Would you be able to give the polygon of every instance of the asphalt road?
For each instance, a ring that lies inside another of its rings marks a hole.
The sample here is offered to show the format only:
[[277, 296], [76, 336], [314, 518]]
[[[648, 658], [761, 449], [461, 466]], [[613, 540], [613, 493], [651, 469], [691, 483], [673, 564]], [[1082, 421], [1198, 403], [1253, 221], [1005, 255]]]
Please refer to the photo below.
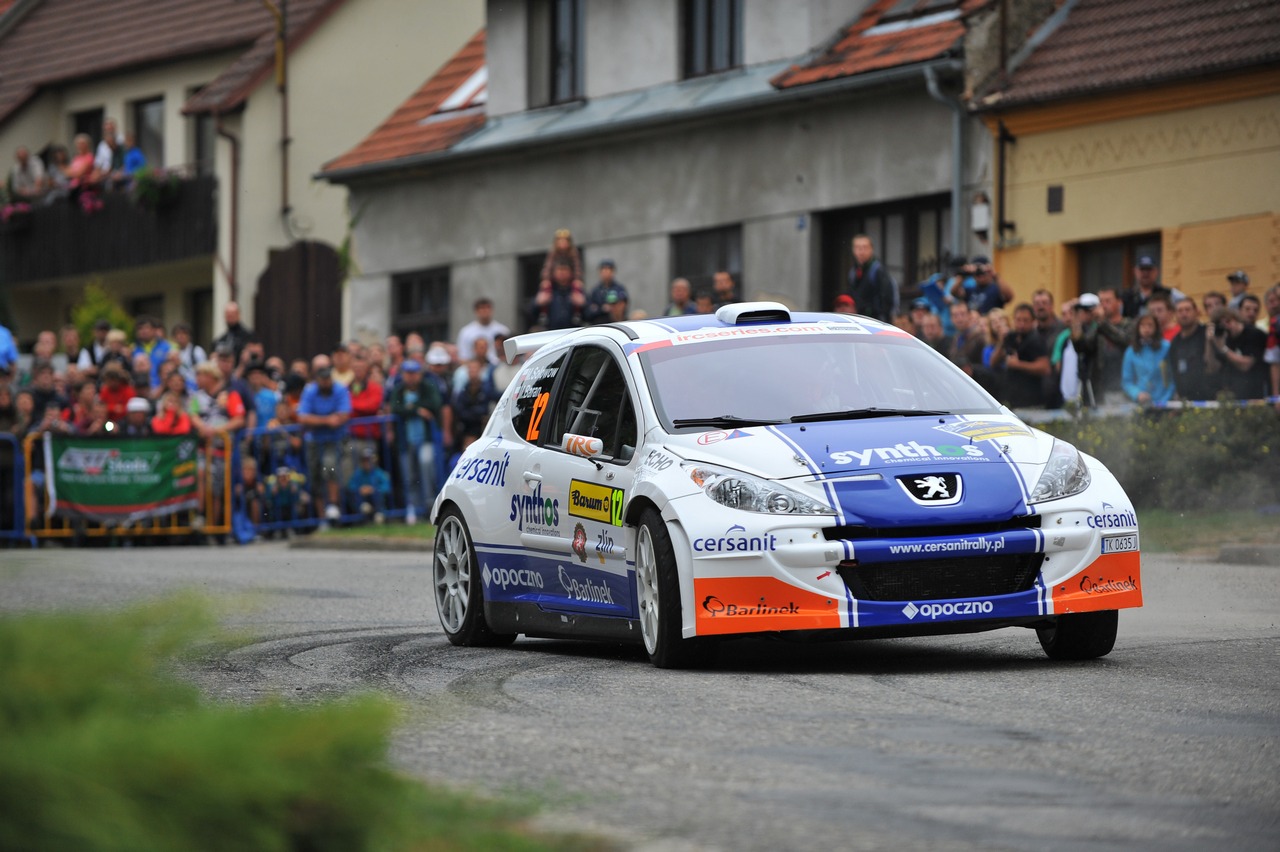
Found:
[[974, 636], [812, 645], [763, 641], [730, 644], [717, 671], [675, 672], [653, 670], [636, 648], [526, 639], [502, 650], [457, 649], [445, 642], [433, 612], [423, 554], [299, 551], [268, 543], [251, 547], [0, 551], [0, 608], [10, 610], [100, 606], [191, 586], [232, 604], [229, 621], [257, 636], [196, 676], [212, 694], [239, 700], [277, 693], [305, 700], [372, 688], [397, 694], [413, 709], [394, 746], [394, 759], [419, 776], [487, 791], [533, 795], [545, 804], [543, 822], [552, 827], [600, 831], [644, 850], [911, 849], [1277, 849], [1280, 845], [1280, 573], [1274, 568], [1227, 565], [1176, 557], [1144, 556], [1145, 609], [1122, 613], [1117, 649], [1100, 662], [1060, 664], [1044, 659], [1031, 630], [1008, 630]]

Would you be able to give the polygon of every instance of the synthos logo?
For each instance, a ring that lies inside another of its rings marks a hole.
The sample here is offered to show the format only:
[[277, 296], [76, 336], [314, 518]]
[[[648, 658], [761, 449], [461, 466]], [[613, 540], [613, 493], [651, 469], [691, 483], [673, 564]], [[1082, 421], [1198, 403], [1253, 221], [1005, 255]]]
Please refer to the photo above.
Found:
[[703, 600], [701, 607], [713, 618], [722, 616], [727, 617], [781, 615], [798, 615], [800, 611], [798, 605], [792, 602], [779, 606], [772, 606], [765, 603], [763, 597], [756, 605], [741, 605], [724, 602], [714, 595], [709, 595]]
[[983, 448], [972, 444], [963, 446], [953, 445], [924, 445], [914, 441], [899, 443], [891, 447], [880, 447], [861, 450], [843, 450], [830, 453], [830, 458], [838, 464], [850, 464], [856, 460], [860, 466], [868, 466], [875, 459], [885, 463], [902, 463], [933, 458], [960, 461], [984, 461], [989, 460]]
[[527, 569], [514, 569], [502, 568], [492, 569], [485, 563], [482, 572], [482, 578], [487, 586], [496, 587], [505, 590], [510, 587], [518, 587], [542, 589], [544, 585], [543, 577], [538, 572]]
[[522, 532], [527, 525], [531, 531], [541, 531], [554, 530], [559, 524], [559, 501], [542, 497], [542, 484], [538, 483], [530, 495], [513, 495], [511, 499], [509, 521], [518, 521], [518, 529]]
[[558, 566], [559, 582], [570, 599], [587, 602], [613, 605], [614, 601], [610, 589], [606, 584], [593, 581], [588, 577], [581, 580], [570, 577], [564, 566]]
[[919, 606], [910, 601], [902, 610], [903, 614], [911, 621], [918, 615], [934, 620], [941, 616], [977, 615], [993, 613], [993, 603], [989, 601], [969, 601], [952, 603], [926, 603]]
[[1102, 506], [1103, 512], [1087, 517], [1087, 523], [1089, 527], [1097, 529], [1132, 527], [1137, 525], [1136, 516], [1132, 511], [1126, 512], [1116, 512], [1111, 504], [1103, 502]]
[[586, 533], [583, 524], [579, 522], [575, 524], [574, 533], [571, 546], [573, 551], [584, 564], [586, 561]]
[[757, 536], [746, 536], [744, 527], [740, 525], [731, 525], [722, 536], [695, 538], [692, 545], [695, 552], [710, 553], [754, 553], [777, 550], [777, 537], [770, 533]]

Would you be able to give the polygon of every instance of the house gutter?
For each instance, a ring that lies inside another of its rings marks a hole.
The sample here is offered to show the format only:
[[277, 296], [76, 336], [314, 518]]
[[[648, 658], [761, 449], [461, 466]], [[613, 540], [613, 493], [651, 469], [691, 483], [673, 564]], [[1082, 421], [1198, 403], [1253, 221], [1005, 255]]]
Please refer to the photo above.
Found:
[[722, 117], [758, 108], [779, 106], [869, 89], [893, 83], [917, 80], [924, 69], [947, 73], [957, 73], [963, 70], [963, 62], [953, 57], [784, 89], [771, 89], [731, 102], [656, 118], [648, 116], [611, 122], [606, 127], [592, 126], [564, 131], [552, 131], [532, 139], [524, 139], [463, 151], [448, 150], [314, 174], [316, 178], [339, 184], [372, 177], [384, 172], [396, 172], [440, 164], [467, 161], [557, 145], [582, 139], [616, 135], [634, 131], [647, 130]]
[[951, 257], [963, 255], [962, 199], [963, 189], [964, 139], [964, 124], [968, 112], [960, 100], [941, 91], [936, 70], [933, 66], [926, 66], [923, 71], [928, 93], [932, 98], [948, 107], [952, 112], [952, 136], [951, 151], [952, 157], [951, 202]]
[[228, 279], [229, 301], [238, 301], [238, 235], [239, 177], [241, 150], [241, 143], [239, 138], [223, 126], [221, 112], [215, 112], [214, 117], [216, 134], [230, 143], [231, 151], [229, 238], [229, 267], [225, 271]]

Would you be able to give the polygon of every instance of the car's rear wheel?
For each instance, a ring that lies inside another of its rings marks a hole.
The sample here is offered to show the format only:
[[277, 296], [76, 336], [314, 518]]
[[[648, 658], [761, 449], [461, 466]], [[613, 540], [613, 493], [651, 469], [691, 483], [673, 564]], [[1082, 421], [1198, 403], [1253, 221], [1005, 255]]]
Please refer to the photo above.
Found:
[[468, 529], [458, 509], [450, 507], [443, 512], [437, 528], [433, 556], [433, 578], [436, 605], [442, 626], [448, 639], [452, 644], [466, 646], [490, 646], [510, 644], [517, 638], [515, 634], [495, 633], [484, 618], [482, 582], [477, 567], [477, 559]]
[[1082, 660], [1099, 658], [1109, 653], [1113, 648], [1117, 637], [1118, 623], [1118, 610], [1058, 615], [1051, 625], [1037, 628], [1037, 636], [1044, 651], [1050, 658], [1058, 660]]
[[637, 533], [636, 571], [637, 579], [637, 598], [642, 638], [651, 662], [659, 668], [682, 668], [703, 665], [713, 660], [717, 647], [706, 639], [683, 639], [682, 634], [682, 614], [678, 573], [672, 543], [665, 523], [655, 509], [646, 509], [642, 515]]

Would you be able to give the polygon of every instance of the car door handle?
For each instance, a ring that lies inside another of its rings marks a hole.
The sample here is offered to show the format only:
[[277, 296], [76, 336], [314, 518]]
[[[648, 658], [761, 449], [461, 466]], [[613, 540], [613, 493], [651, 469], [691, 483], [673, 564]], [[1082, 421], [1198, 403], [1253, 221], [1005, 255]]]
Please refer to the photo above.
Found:
[[541, 474], [530, 471], [524, 471], [523, 477], [527, 483], [541, 483], [543, 478]]

